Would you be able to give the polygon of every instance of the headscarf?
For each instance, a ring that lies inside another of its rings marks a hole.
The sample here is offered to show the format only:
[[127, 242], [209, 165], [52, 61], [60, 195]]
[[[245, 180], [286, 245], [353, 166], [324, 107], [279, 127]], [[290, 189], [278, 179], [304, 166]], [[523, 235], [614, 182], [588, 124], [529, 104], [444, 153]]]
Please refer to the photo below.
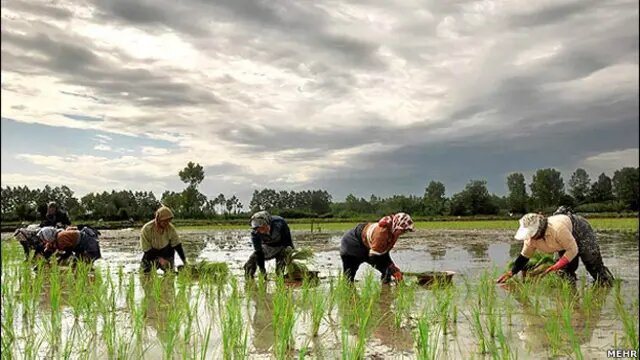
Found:
[[414, 231], [415, 229], [413, 221], [410, 215], [402, 212], [393, 215], [385, 216], [379, 220], [378, 225], [383, 227], [387, 227], [391, 224], [391, 230], [394, 231], [398, 230], [409, 231]]
[[37, 236], [42, 240], [46, 242], [52, 242], [56, 240], [56, 235], [63, 230], [50, 226], [46, 226], [48, 227], [44, 227], [38, 231]]
[[271, 224], [271, 222], [272, 218], [268, 211], [260, 211], [253, 214], [250, 221], [251, 221], [251, 227], [254, 229], [258, 227]]
[[155, 217], [156, 222], [164, 220], [171, 219], [175, 216], [174, 215], [172, 211], [169, 207], [163, 206], [160, 207], [160, 208], [156, 210]]

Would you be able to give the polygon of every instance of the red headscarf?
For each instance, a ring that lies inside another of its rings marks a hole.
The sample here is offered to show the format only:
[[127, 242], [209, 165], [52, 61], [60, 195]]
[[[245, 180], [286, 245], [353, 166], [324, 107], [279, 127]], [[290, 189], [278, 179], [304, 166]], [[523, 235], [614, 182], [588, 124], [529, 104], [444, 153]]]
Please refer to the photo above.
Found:
[[379, 220], [378, 225], [383, 227], [387, 227], [391, 224], [391, 230], [395, 231], [399, 229], [405, 231], [414, 231], [415, 229], [413, 221], [410, 215], [402, 212], [384, 217]]

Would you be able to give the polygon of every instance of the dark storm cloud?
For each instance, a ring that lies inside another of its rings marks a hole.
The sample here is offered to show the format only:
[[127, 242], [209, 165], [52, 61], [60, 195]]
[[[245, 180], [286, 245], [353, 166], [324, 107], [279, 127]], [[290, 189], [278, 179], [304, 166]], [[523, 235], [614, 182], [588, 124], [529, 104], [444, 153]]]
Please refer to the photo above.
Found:
[[[305, 186], [324, 188], [334, 194], [335, 199], [342, 200], [349, 192], [366, 198], [372, 193], [377, 195], [408, 194], [421, 195], [429, 181], [434, 180], [444, 182], [448, 195], [460, 191], [471, 180], [486, 179], [489, 191], [504, 195], [506, 191], [506, 176], [512, 172], [532, 173], [541, 168], [563, 169], [569, 164], [599, 153], [637, 147], [639, 126], [637, 119], [630, 118], [613, 127], [596, 127], [585, 129], [574, 129], [570, 127], [562, 129], [548, 129], [543, 133], [516, 139], [505, 139], [501, 141], [460, 143], [447, 146], [436, 146], [422, 145], [405, 147], [385, 153], [372, 155], [362, 154], [352, 162], [358, 165], [357, 172], [348, 167], [339, 169], [331, 176], [316, 180]], [[525, 179], [528, 184], [531, 180], [530, 176]], [[568, 177], [563, 180], [567, 187]], [[591, 174], [593, 178], [599, 174]]]
[[44, 16], [58, 20], [67, 20], [73, 16], [73, 12], [67, 8], [63, 7], [55, 2], [45, 3], [41, 1], [28, 1], [12, 0], [6, 4], [9, 9]]
[[378, 47], [374, 42], [351, 37], [346, 34], [335, 34], [331, 32], [330, 25], [326, 21], [329, 15], [318, 7], [287, 1], [266, 1], [232, 0], [211, 2], [196, 0], [177, 2], [115, 0], [107, 2], [96, 0], [95, 5], [101, 10], [100, 17], [106, 21], [119, 21], [126, 25], [152, 29], [160, 27], [168, 28], [192, 37], [196, 43], [206, 42], [208, 47], [216, 47], [216, 41], [222, 35], [211, 29], [211, 25], [217, 23], [226, 23], [241, 29], [248, 41], [263, 39], [268, 43], [291, 43], [301, 47], [320, 48], [325, 52], [331, 53], [338, 60], [359, 66], [376, 67], [382, 66], [375, 54]]
[[[338, 3], [240, 0], [130, 1], [95, 1], [92, 22], [140, 29], [151, 36], [169, 33], [190, 44], [203, 58], [231, 65], [211, 78], [197, 69], [185, 76], [178, 70], [128, 56], [125, 52], [106, 48], [92, 40], [46, 22], [69, 19], [75, 10], [47, 3], [5, 2], [2, 8], [44, 17], [41, 23], [17, 19], [2, 28], [2, 70], [19, 74], [53, 76], [66, 84], [86, 87], [90, 94], [66, 91], [67, 95], [113, 104], [142, 106], [154, 113], [147, 115], [110, 117], [108, 126], [144, 133], [148, 128], [176, 133], [176, 139], [195, 135], [235, 147], [250, 158], [273, 157], [284, 163], [309, 164], [322, 170], [311, 181], [287, 186], [326, 188], [339, 200], [351, 191], [360, 194], [420, 193], [431, 178], [446, 183], [448, 191], [458, 191], [471, 179], [488, 179], [490, 191], [504, 192], [505, 174], [515, 171], [529, 172], [546, 167], [568, 168], [594, 154], [638, 148], [638, 89], [625, 80], [638, 74], [638, 10], [636, 1], [563, 1], [490, 4], [470, 1], [428, 1], [418, 4], [394, 4], [379, 0], [359, 4], [362, 17], [356, 19]], [[408, 115], [409, 125], [394, 118], [394, 110], [383, 115], [364, 107], [386, 99], [367, 97], [361, 93], [380, 88], [389, 95], [403, 85], [390, 85], [399, 77], [406, 82], [406, 101], [420, 109], [424, 103], [438, 101], [434, 111]], [[243, 177], [248, 182], [272, 186], [281, 185], [228, 158], [219, 165], [206, 167], [210, 189], [234, 190], [224, 177]], [[360, 147], [371, 149], [369, 153], [355, 152], [348, 165], [332, 165], [325, 160], [333, 153]], [[383, 31], [363, 20], [370, 14], [368, 6], [397, 21]], [[353, 104], [343, 117], [327, 110], [332, 104]], [[3, 81], [2, 89], [17, 94], [33, 90]], [[337, 120], [338, 126], [306, 128], [309, 121]], [[183, 105], [205, 109], [195, 117], [179, 113]], [[231, 66], [239, 61], [248, 63], [234, 72]], [[254, 78], [273, 80], [262, 83]]]

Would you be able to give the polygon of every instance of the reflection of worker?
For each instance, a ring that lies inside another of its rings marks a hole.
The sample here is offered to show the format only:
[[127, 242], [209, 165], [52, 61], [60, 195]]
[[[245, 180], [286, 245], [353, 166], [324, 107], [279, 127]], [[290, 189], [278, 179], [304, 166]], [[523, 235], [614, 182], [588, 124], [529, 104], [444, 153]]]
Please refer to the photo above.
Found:
[[414, 231], [414, 225], [410, 215], [401, 212], [390, 216], [385, 216], [376, 223], [365, 223], [359, 224], [354, 228], [345, 233], [341, 241], [340, 254], [343, 266], [343, 273], [350, 281], [354, 281], [356, 273], [362, 263], [368, 263], [381, 273], [381, 278], [384, 283], [390, 282], [392, 277], [397, 280], [402, 280], [402, 274], [399, 268], [395, 265], [390, 256], [389, 252], [394, 246], [401, 235], [410, 231]]
[[162, 342], [166, 337], [168, 328], [167, 324], [169, 315], [171, 308], [175, 306], [176, 297], [176, 293], [173, 279], [169, 277], [161, 277], [157, 280], [160, 282], [159, 295], [154, 288], [154, 278], [157, 274], [141, 274], [140, 281], [144, 293], [144, 297], [143, 301], [147, 303], [145, 315], [146, 324], [155, 329]]
[[144, 254], [141, 263], [141, 267], [144, 272], [149, 272], [152, 267], [159, 268], [166, 271], [174, 268], [174, 261], [176, 251], [184, 264], [187, 264], [186, 257], [182, 245], [175, 228], [171, 222], [174, 216], [172, 210], [165, 206], [162, 206], [156, 211], [154, 220], [149, 221], [143, 226], [140, 236], [140, 244]]
[[414, 346], [414, 341], [413, 334], [407, 329], [402, 327], [398, 328], [395, 324], [395, 311], [391, 307], [398, 295], [398, 288], [382, 287], [377, 312], [379, 321], [373, 331], [373, 336], [379, 339], [382, 344], [396, 351], [411, 351]]
[[253, 345], [258, 352], [265, 353], [269, 353], [274, 343], [274, 334], [272, 322], [273, 320], [273, 295], [267, 292], [265, 287], [261, 287], [253, 281], [249, 280], [245, 285], [245, 292], [250, 300], [254, 303], [255, 310], [252, 317], [251, 322], [253, 333], [252, 339]]
[[[391, 307], [399, 293], [398, 288], [385, 286], [380, 289], [380, 295], [375, 304], [373, 305], [369, 319], [368, 327], [366, 332], [378, 339], [382, 345], [397, 351], [410, 351], [414, 346], [414, 341], [413, 334], [405, 328], [395, 326], [395, 310]], [[356, 287], [350, 287], [346, 290], [351, 293], [347, 298], [348, 304], [338, 304], [338, 314], [340, 318], [348, 324], [347, 328], [351, 336], [358, 337], [361, 330], [356, 320], [355, 324], [352, 319], [356, 318], [355, 314], [362, 313], [363, 309], [356, 306], [366, 306]]]
[[587, 270], [597, 283], [612, 284], [613, 276], [608, 268], [604, 265], [595, 233], [585, 218], [569, 213], [569, 215], [559, 214], [547, 218], [540, 214], [530, 213], [525, 215], [519, 220], [520, 226], [514, 238], [525, 242], [524, 243], [521, 253], [515, 261], [512, 269], [500, 277], [496, 282], [503, 283], [524, 268], [537, 249], [547, 254], [557, 252], [560, 258], [557, 263], [547, 269], [545, 273], [555, 271], [575, 282], [577, 278], [575, 273], [581, 259]]
[[[527, 294], [516, 290], [508, 285], [502, 287], [508, 291], [513, 291], [516, 299], [521, 306], [522, 310], [523, 328], [518, 333], [519, 338], [525, 343], [530, 352], [545, 352], [549, 347], [549, 338], [545, 327], [549, 320], [548, 314], [542, 313], [539, 310], [537, 314]], [[572, 304], [571, 315], [571, 326], [577, 339], [580, 344], [584, 344], [590, 341], [593, 335], [593, 331], [597, 326], [601, 318], [604, 305], [612, 287], [606, 287], [596, 286], [589, 288], [585, 288], [584, 291], [591, 291], [593, 296], [590, 304]], [[562, 304], [558, 300], [562, 295], [552, 292], [539, 295], [543, 297], [548, 296], [549, 302], [553, 306], [549, 310], [554, 314], [561, 313]], [[572, 298], [575, 298], [577, 289], [571, 285]], [[562, 328], [564, 319], [560, 318]], [[581, 298], [584, 303], [584, 292]], [[563, 333], [563, 337], [567, 335]]]

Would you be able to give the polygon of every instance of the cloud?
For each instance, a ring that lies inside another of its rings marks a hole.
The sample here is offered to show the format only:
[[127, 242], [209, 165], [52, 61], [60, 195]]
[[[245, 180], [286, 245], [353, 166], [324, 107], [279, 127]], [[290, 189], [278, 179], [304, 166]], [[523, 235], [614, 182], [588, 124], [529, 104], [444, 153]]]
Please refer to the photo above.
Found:
[[[2, 115], [22, 122], [77, 129], [139, 139], [141, 144], [122, 146], [107, 137], [94, 137], [96, 150], [114, 149], [114, 158], [90, 157], [86, 154], [62, 152], [41, 159], [38, 147], [29, 152], [14, 150], [21, 160], [51, 168], [51, 163], [76, 161], [99, 169], [100, 177], [83, 177], [84, 188], [135, 187], [148, 183], [180, 189], [176, 174], [189, 161], [197, 161], [207, 169], [206, 191], [249, 193], [246, 188], [271, 187], [298, 189], [310, 186], [329, 189], [339, 198], [351, 192], [420, 193], [431, 178], [444, 181], [448, 191], [460, 190], [469, 179], [487, 178], [492, 191], [504, 192], [504, 177], [511, 171], [531, 172], [540, 167], [557, 167], [565, 171], [579, 165], [601, 168], [608, 162], [591, 158], [638, 148], [638, 8], [633, 1], [455, 1], [345, 3], [325, 0], [303, 5], [286, 1], [115, 1], [36, 3], [14, 1], [2, 3]], [[148, 140], [163, 141], [163, 146], [141, 142]]]
[[95, 151], [96, 150], [105, 151], [112, 151], [112, 148], [110, 146], [102, 144], [101, 144], [94, 146]]
[[142, 147], [141, 151], [143, 155], [149, 155], [153, 156], [164, 155], [169, 153], [169, 150], [161, 148], [151, 147]]
[[639, 162], [640, 154], [638, 148], [631, 148], [617, 151], [605, 152], [590, 156], [582, 160], [578, 165], [586, 169], [590, 174], [593, 179], [603, 172], [612, 177], [615, 171], [619, 170], [624, 167], [640, 167]]

